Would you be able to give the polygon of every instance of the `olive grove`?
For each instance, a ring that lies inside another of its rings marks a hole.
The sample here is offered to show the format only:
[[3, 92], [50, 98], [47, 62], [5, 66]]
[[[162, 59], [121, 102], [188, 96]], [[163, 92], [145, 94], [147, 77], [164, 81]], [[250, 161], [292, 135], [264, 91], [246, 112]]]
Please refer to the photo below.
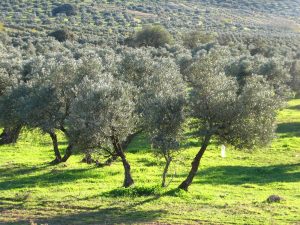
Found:
[[[99, 166], [111, 165], [112, 162], [121, 160], [124, 171], [123, 187], [131, 187], [135, 182], [132, 172], [132, 165], [127, 156], [127, 147], [137, 134], [143, 133], [149, 138], [153, 154], [164, 160], [161, 186], [166, 187], [170, 165], [184, 149], [181, 145], [187, 132], [185, 124], [190, 124], [200, 142], [201, 146], [192, 163], [186, 178], [178, 187], [187, 191], [197, 173], [202, 158], [212, 139], [242, 149], [249, 149], [269, 144], [273, 137], [276, 127], [276, 115], [288, 98], [299, 92], [299, 63], [298, 54], [294, 47], [273, 48], [269, 43], [242, 36], [221, 35], [217, 37], [201, 32], [188, 33], [173, 37], [168, 30], [160, 26], [147, 27], [133, 35], [132, 43], [128, 46], [117, 43], [113, 46], [76, 40], [60, 42], [51, 37], [21, 38], [1, 36], [0, 75], [0, 124], [4, 129], [1, 135], [1, 144], [15, 143], [22, 128], [37, 129], [50, 136], [52, 142], [54, 158], [52, 164], [66, 162], [74, 152], [85, 153], [85, 162], [96, 162]], [[67, 143], [66, 150], [59, 145], [58, 132], [63, 134]], [[92, 153], [104, 155], [107, 159], [104, 163], [92, 159]], [[257, 45], [261, 51], [256, 51]]]

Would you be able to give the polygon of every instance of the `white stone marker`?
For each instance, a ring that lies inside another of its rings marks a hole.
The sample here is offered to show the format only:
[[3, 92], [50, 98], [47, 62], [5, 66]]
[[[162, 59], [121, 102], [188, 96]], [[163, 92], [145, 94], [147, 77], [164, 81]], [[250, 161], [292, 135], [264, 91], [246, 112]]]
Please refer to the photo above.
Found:
[[226, 147], [227, 146], [223, 145], [221, 147], [221, 156], [222, 158], [226, 158]]

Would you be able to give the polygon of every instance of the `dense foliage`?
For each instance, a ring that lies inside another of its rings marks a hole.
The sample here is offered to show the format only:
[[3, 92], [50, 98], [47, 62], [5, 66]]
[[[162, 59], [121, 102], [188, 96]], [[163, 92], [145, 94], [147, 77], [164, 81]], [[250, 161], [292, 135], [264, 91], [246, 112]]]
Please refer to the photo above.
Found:
[[162, 27], [160, 26], [153, 26], [151, 27], [147, 26], [142, 30], [137, 33], [134, 38], [129, 42], [132, 42], [132, 45], [140, 47], [143, 46], [151, 46], [156, 48], [161, 47], [162, 47], [167, 44], [171, 44], [172, 40], [172, 37], [170, 33]]
[[52, 10], [52, 14], [53, 16], [57, 16], [59, 14], [64, 14], [68, 16], [76, 15], [76, 9], [73, 5], [69, 4], [64, 4], [60, 5], [56, 7]]

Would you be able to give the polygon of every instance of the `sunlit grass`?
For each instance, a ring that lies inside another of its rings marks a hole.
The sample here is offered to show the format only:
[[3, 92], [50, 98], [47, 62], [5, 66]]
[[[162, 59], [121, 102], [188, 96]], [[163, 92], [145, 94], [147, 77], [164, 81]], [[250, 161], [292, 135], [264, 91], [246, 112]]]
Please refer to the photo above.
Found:
[[[300, 114], [300, 100], [293, 100], [278, 116], [278, 130], [277, 137], [269, 147], [250, 152], [227, 149], [227, 158], [221, 158], [219, 146], [212, 144], [204, 156], [200, 170], [188, 194], [175, 189], [186, 175], [193, 157], [198, 150], [198, 146], [187, 148], [171, 167], [169, 179], [173, 180], [167, 189], [160, 188], [163, 160], [158, 159], [152, 155], [146, 135], [140, 135], [129, 147], [127, 156], [132, 166], [132, 172], [136, 185], [130, 189], [122, 189], [123, 173], [121, 162], [116, 162], [111, 167], [100, 168], [80, 162], [83, 156], [79, 154], [73, 155], [67, 163], [54, 166], [48, 164], [53, 158], [50, 139], [47, 135], [43, 135], [38, 131], [23, 131], [19, 144], [0, 147], [0, 224], [28, 224], [30, 220], [44, 224], [118, 224], [122, 223], [129, 224], [158, 222], [192, 224], [206, 223], [211, 224], [292, 224], [300, 221], [300, 196], [299, 192], [300, 180], [300, 136], [299, 132]], [[264, 202], [270, 194], [277, 194], [284, 198], [283, 202], [271, 204]], [[59, 134], [61, 151], [66, 148], [62, 134]]]

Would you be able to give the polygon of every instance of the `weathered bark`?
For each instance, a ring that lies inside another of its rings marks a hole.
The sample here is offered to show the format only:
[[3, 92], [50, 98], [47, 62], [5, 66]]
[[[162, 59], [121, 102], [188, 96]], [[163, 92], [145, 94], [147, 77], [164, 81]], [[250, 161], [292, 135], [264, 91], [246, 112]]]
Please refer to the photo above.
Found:
[[168, 172], [169, 167], [172, 160], [172, 158], [166, 157], [165, 158], [166, 162], [163, 173], [162, 178], [162, 187], [166, 187], [166, 179]]
[[134, 184], [133, 177], [132, 179], [131, 173], [131, 169], [130, 165], [127, 160], [123, 152], [120, 152], [120, 156], [122, 160], [123, 165], [125, 173], [125, 176], [123, 185], [125, 188], [129, 187]]
[[13, 127], [8, 127], [4, 128], [4, 129], [1, 135], [0, 136], [0, 145], [11, 144], [16, 143], [19, 137], [19, 135], [21, 131], [22, 126], [20, 125]]
[[60, 163], [62, 159], [61, 155], [59, 151], [58, 146], [57, 135], [53, 132], [49, 132], [49, 134], [52, 140], [54, 153], [55, 155], [55, 159], [50, 163], [55, 164]]
[[127, 160], [122, 147], [118, 140], [114, 137], [111, 137], [112, 143], [117, 154], [121, 159], [123, 164], [125, 174], [123, 186], [126, 188], [129, 187], [134, 184], [133, 177], [132, 179], [131, 172], [131, 168], [129, 162]]
[[[73, 152], [73, 145], [69, 143], [69, 145], [67, 147], [65, 154], [62, 159], [61, 162], [66, 162], [72, 154]], [[65, 129], [63, 125], [60, 128], [60, 130], [64, 133], [67, 138], [69, 137], [69, 133], [68, 133], [67, 129]], [[68, 107], [69, 106], [65, 107], [68, 108]]]
[[197, 173], [199, 167], [200, 161], [206, 150], [208, 145], [211, 138], [211, 135], [206, 135], [203, 142], [201, 147], [199, 151], [193, 161], [191, 165], [192, 166], [190, 171], [186, 179], [180, 184], [178, 188], [183, 190], [188, 191], [188, 189], [192, 182], [194, 178]]
[[62, 162], [66, 162], [72, 154], [73, 146], [72, 144], [69, 144], [66, 150], [66, 152], [61, 161]]

